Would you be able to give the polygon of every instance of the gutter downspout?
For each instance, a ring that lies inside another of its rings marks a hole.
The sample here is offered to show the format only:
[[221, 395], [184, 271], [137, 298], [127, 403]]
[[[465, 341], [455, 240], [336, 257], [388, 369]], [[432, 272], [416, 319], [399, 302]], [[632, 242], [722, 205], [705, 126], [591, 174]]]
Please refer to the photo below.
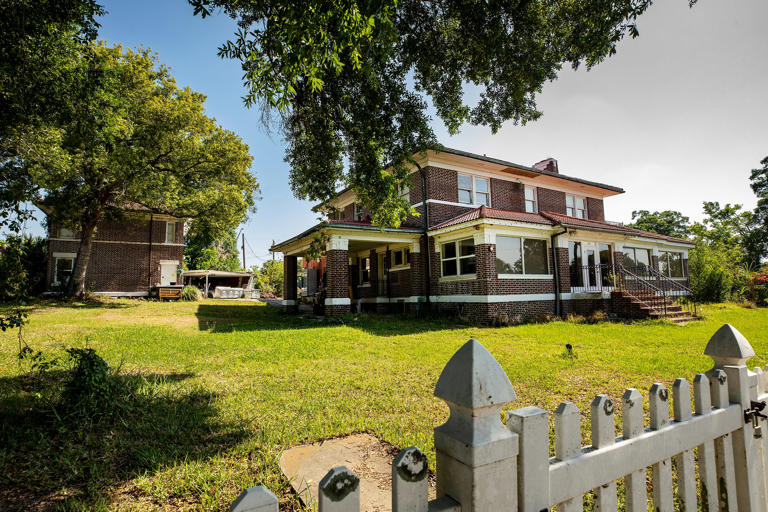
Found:
[[420, 173], [421, 179], [423, 215], [423, 234], [425, 242], [426, 262], [426, 272], [425, 289], [427, 310], [431, 312], [431, 303], [430, 299], [431, 291], [431, 257], [429, 245], [428, 229], [429, 225], [428, 212], [426, 182], [425, 172], [421, 166], [416, 162], [414, 162]]
[[564, 231], [551, 235], [551, 251], [552, 249], [554, 271], [553, 273], [554, 277], [555, 293], [556, 297], [555, 302], [555, 313], [559, 318], [561, 315], [561, 292], [559, 278], [559, 267], [557, 257], [557, 249], [555, 244], [557, 237], [558, 237], [569, 232], [568, 228], [564, 226]]

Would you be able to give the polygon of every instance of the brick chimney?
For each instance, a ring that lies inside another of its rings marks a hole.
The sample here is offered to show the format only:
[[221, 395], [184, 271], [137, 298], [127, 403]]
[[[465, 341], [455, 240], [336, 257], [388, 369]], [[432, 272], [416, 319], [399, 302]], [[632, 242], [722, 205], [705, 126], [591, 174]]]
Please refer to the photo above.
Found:
[[533, 164], [532, 168], [540, 170], [555, 173], [559, 173], [558, 168], [557, 160], [550, 157], [534, 164]]

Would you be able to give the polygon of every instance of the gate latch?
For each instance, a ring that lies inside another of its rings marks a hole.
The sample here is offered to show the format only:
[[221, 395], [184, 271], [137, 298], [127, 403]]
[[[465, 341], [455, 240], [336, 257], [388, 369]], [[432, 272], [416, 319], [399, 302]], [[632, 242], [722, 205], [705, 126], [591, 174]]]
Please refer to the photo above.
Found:
[[756, 439], [762, 437], [761, 424], [760, 426], [759, 418], [768, 418], [762, 411], [766, 408], [766, 401], [757, 402], [755, 401], [750, 401], [750, 408], [744, 411], [744, 418], [746, 423], [752, 422], [753, 430], [753, 434]]

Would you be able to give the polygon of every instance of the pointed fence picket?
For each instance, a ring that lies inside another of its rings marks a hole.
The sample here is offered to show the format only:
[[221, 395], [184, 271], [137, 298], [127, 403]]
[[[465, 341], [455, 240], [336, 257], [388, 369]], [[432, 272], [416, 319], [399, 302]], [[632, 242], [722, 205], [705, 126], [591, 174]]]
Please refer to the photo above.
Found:
[[[670, 394], [664, 383], [655, 383], [648, 391], [649, 418], [647, 429], [644, 424], [642, 392], [629, 388], [621, 398], [622, 436], [615, 437], [616, 405], [608, 395], [597, 395], [590, 405], [591, 446], [581, 447], [581, 415], [574, 403], [564, 402], [554, 412], [554, 457], [548, 456], [550, 447], [548, 412], [533, 406], [508, 411], [505, 426], [500, 419], [500, 410], [515, 399], [514, 389], [500, 365], [476, 340], [470, 340], [450, 359], [437, 383], [435, 395], [446, 402], [450, 410], [449, 421], [435, 429], [438, 499], [427, 502], [427, 459], [417, 447], [406, 448], [394, 458], [392, 472], [392, 511], [397, 512], [481, 512], [497, 510], [539, 512], [557, 507], [558, 512], [583, 511], [584, 494], [594, 494], [594, 510], [618, 510], [617, 482], [623, 479], [626, 512], [645, 512], [649, 505], [646, 473], [650, 467], [653, 509], [660, 512], [682, 510], [768, 512], [768, 432], [764, 432], [764, 420], [759, 416], [753, 428], [753, 408], [768, 399], [768, 371], [759, 368], [749, 371], [744, 363], [755, 354], [746, 339], [727, 323], [711, 338], [704, 352], [714, 360], [714, 369], [696, 375], [692, 386], [684, 379], [675, 379], [672, 389], [673, 416], [670, 420]], [[331, 469], [319, 484], [319, 512], [360, 512], [359, 478], [344, 466]], [[231, 506], [231, 512], [278, 512], [278, 499], [262, 486], [246, 490]]]

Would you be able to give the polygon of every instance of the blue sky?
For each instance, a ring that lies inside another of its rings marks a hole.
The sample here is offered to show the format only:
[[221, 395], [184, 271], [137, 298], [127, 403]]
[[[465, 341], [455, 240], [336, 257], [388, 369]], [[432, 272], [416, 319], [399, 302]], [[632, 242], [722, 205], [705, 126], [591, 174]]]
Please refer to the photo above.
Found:
[[[657, 1], [639, 21], [640, 37], [621, 43], [618, 54], [589, 72], [564, 70], [557, 81], [546, 85], [538, 101], [545, 114], [538, 122], [522, 126], [505, 125], [495, 136], [485, 127], [465, 127], [460, 134], [450, 138], [438, 120], [433, 125], [443, 145], [528, 165], [550, 156], [558, 159], [562, 173], [623, 187], [628, 193], [606, 200], [606, 218], [628, 222], [634, 209], [675, 209], [700, 220], [703, 200], [739, 203], [753, 209], [755, 200], [748, 183], [748, 174], [768, 152], [768, 36], [763, 25], [768, 16], [768, 3], [764, 0], [741, 0], [734, 2], [702, 0], [691, 10], [686, 0]], [[295, 235], [316, 222], [310, 203], [294, 198], [288, 184], [288, 167], [283, 161], [284, 144], [278, 134], [268, 136], [260, 124], [258, 112], [243, 107], [240, 63], [217, 58], [217, 47], [234, 33], [234, 22], [221, 14], [202, 20], [184, 0], [104, 0], [107, 15], [101, 19], [100, 39], [125, 45], [151, 47], [171, 69], [179, 84], [207, 94], [206, 111], [224, 127], [238, 133], [249, 146], [254, 159], [252, 169], [261, 184], [262, 195], [257, 211], [244, 226], [247, 243], [246, 254], [248, 266], [267, 260], [269, 244]], [[32, 233], [41, 234], [40, 226], [31, 226]]]

